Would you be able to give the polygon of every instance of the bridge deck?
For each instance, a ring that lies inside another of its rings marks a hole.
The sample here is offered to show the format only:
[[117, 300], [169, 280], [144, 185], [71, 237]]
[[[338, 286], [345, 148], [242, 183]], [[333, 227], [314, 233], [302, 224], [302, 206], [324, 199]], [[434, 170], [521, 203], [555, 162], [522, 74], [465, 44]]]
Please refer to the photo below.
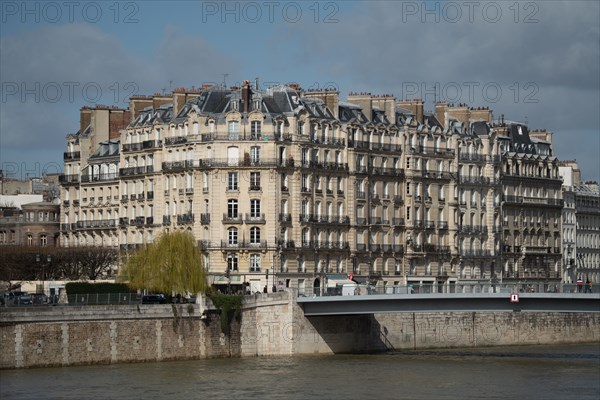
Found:
[[600, 312], [600, 294], [533, 293], [519, 293], [519, 303], [511, 303], [510, 294], [502, 293], [481, 293], [477, 294], [399, 294], [377, 295], [345, 296], [299, 297], [296, 302], [303, 308], [305, 316], [366, 314], [381, 313], [416, 312], [468, 312], [472, 311], [523, 312]]

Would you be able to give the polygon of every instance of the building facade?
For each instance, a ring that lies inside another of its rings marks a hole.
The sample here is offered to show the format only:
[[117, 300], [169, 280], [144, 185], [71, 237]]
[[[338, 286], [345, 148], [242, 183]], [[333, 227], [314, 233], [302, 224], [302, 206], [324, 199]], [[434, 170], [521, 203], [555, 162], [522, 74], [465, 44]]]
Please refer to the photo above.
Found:
[[0, 245], [33, 246], [45, 247], [48, 246], [57, 246], [59, 242], [59, 218], [60, 205], [47, 202], [36, 202], [21, 205], [21, 208], [15, 207], [0, 207]]
[[566, 262], [564, 266], [565, 283], [575, 284], [589, 281], [598, 282], [600, 278], [600, 195], [597, 182], [591, 181], [583, 181], [579, 167], [575, 160], [561, 161], [559, 169], [563, 182], [563, 196], [565, 200], [565, 207], [563, 211], [563, 252]]
[[63, 222], [60, 236], [64, 246], [91, 245], [118, 246], [125, 252], [152, 242], [162, 232], [181, 229], [194, 233], [212, 284], [249, 285], [252, 291], [262, 290], [264, 286], [293, 287], [306, 294], [322, 293], [342, 274], [368, 281], [385, 291], [406, 283], [421, 291], [490, 290], [504, 281], [548, 285], [561, 279], [561, 183], [550, 140], [531, 135], [524, 124], [493, 122], [490, 109], [438, 103], [434, 113], [424, 112], [422, 100], [398, 100], [388, 95], [350, 94], [344, 103], [336, 91], [305, 91], [296, 85], [282, 85], [262, 90], [246, 81], [242, 87], [206, 87], [191, 90], [179, 89], [170, 94], [131, 97], [129, 109], [83, 109], [79, 133], [66, 137], [65, 174], [61, 177]]

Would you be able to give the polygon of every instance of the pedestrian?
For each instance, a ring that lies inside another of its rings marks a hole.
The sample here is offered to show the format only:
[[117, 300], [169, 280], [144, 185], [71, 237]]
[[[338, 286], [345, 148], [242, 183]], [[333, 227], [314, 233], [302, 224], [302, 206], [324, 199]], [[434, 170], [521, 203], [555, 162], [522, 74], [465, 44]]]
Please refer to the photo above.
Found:
[[592, 282], [588, 279], [587, 278], [586, 285], [586, 292], [591, 293], [592, 293]]
[[267, 285], [265, 285], [263, 289], [263, 293], [268, 293]]

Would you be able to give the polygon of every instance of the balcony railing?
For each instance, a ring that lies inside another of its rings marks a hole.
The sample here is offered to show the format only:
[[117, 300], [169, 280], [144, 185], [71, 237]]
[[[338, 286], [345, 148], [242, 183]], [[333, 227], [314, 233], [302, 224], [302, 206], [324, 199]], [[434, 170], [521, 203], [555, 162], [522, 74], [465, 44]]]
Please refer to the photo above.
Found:
[[79, 221], [74, 224], [77, 229], [87, 229], [108, 228], [112, 228], [116, 227], [116, 219], [108, 219], [106, 220], [97, 220], [83, 221]]
[[192, 224], [194, 223], [194, 214], [190, 213], [185, 213], [187, 214], [183, 214], [177, 215], [177, 224], [179, 225]]
[[171, 145], [184, 144], [188, 142], [188, 141], [187, 137], [184, 137], [180, 136], [178, 137], [173, 137], [165, 138], [164, 141], [165, 145]]
[[279, 222], [286, 223], [287, 223], [291, 222], [292, 218], [290, 213], [280, 213], [279, 216]]
[[201, 224], [206, 224], [210, 223], [211, 220], [210, 213], [204, 213], [200, 214], [200, 220]]
[[105, 173], [107, 174], [89, 175], [82, 175], [81, 178], [81, 182], [84, 183], [103, 181], [116, 180], [118, 180], [119, 176], [119, 174], [115, 173]]
[[139, 151], [143, 149], [143, 144], [140, 142], [136, 143], [127, 143], [122, 145], [122, 151], [124, 152]]
[[141, 226], [145, 224], [145, 219], [143, 216], [139, 216], [132, 219], [130, 219], [129, 224], [135, 226]]
[[174, 171], [183, 170], [189, 168], [194, 168], [195, 165], [194, 160], [181, 160], [183, 161], [163, 162], [161, 165], [163, 171]]
[[64, 184], [75, 184], [80, 182], [80, 176], [77, 174], [73, 174], [71, 175], [60, 175], [59, 178], [59, 183]]
[[458, 253], [462, 256], [471, 257], [488, 257], [492, 255], [491, 251], [490, 250], [480, 249], [460, 249]]
[[478, 154], [460, 153], [459, 155], [459, 159], [460, 161], [479, 162], [485, 162], [487, 158], [487, 156], [483, 154]]
[[154, 170], [153, 165], [149, 165], [147, 166], [129, 167], [125, 168], [121, 168], [119, 171], [120, 176], [129, 176], [140, 175], [154, 172]]
[[246, 213], [245, 216], [245, 222], [249, 224], [262, 224], [266, 223], [265, 214], [263, 213], [252, 214], [250, 213]]
[[224, 223], [231, 224], [241, 224], [242, 222], [242, 214], [240, 213], [234, 215], [234, 214], [228, 215], [230, 214], [224, 213], [222, 222]]
[[287, 240], [279, 239], [277, 242], [279, 247], [285, 249], [291, 249], [295, 248], [295, 242], [292, 240]]
[[78, 151], [74, 152], [64, 152], [64, 161], [73, 161], [80, 160], [80, 152]]
[[234, 249], [267, 249], [268, 246], [267, 241], [261, 241], [257, 242], [249, 241], [235, 241], [235, 243], [231, 243], [226, 240], [221, 240], [221, 248]]
[[404, 226], [405, 224], [404, 218], [392, 218], [392, 225], [397, 226]]

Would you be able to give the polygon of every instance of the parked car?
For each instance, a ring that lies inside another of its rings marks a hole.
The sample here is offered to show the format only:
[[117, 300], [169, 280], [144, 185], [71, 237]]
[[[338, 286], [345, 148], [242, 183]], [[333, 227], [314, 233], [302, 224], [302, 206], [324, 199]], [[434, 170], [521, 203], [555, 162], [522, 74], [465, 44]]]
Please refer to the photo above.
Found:
[[166, 304], [167, 302], [166, 297], [162, 294], [149, 294], [151, 295], [146, 295], [142, 296], [142, 304]]
[[40, 305], [49, 303], [48, 302], [48, 298], [45, 294], [41, 293], [37, 293], [32, 295], [31, 294], [32, 299], [32, 303], [35, 305]]
[[13, 291], [4, 295], [4, 299], [7, 305], [28, 305], [32, 304], [32, 299], [28, 292], [20, 291]]
[[11, 292], [14, 293], [14, 297], [13, 304], [22, 305], [31, 305], [32, 303], [32, 296], [27, 292]]

